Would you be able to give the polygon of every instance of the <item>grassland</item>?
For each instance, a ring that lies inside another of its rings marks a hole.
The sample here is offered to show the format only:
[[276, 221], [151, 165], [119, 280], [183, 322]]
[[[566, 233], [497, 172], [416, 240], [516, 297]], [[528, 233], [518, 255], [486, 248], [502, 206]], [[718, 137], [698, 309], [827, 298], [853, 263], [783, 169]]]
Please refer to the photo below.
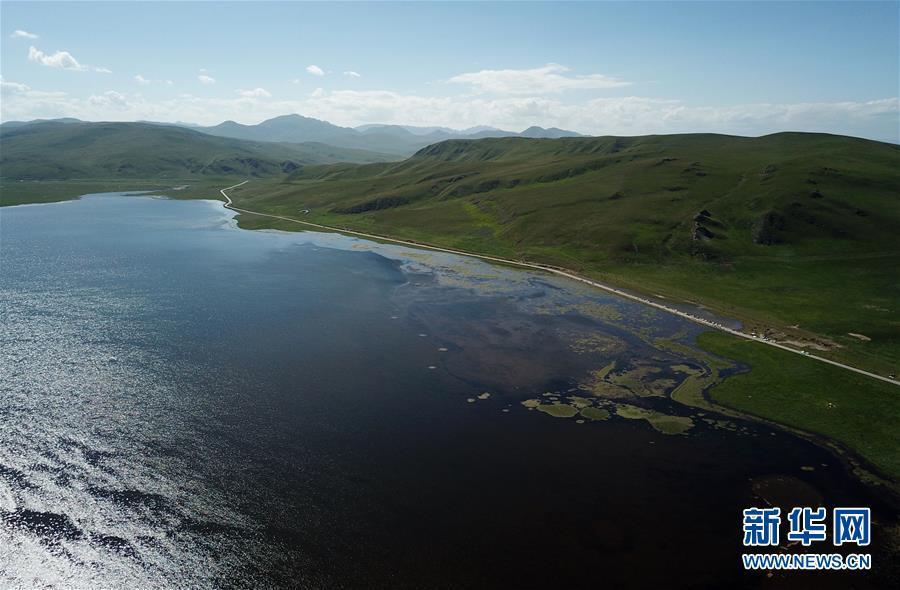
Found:
[[716, 332], [709, 332], [699, 335], [698, 343], [704, 350], [748, 365], [752, 370], [728, 378], [711, 389], [710, 396], [716, 403], [833, 440], [852, 450], [883, 474], [896, 481], [900, 480], [900, 438], [897, 427], [900, 422], [900, 394], [897, 387], [755, 342]]

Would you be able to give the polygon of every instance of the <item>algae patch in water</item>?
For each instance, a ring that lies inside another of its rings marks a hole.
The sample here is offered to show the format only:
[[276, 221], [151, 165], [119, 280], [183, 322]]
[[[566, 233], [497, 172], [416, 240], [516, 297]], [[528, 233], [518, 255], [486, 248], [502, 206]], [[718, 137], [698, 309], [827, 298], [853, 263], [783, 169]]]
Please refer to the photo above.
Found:
[[628, 404], [618, 404], [616, 408], [616, 414], [623, 418], [635, 420], [645, 419], [654, 429], [664, 434], [683, 434], [690, 430], [694, 424], [693, 420], [689, 417], [678, 416], [670, 415]]

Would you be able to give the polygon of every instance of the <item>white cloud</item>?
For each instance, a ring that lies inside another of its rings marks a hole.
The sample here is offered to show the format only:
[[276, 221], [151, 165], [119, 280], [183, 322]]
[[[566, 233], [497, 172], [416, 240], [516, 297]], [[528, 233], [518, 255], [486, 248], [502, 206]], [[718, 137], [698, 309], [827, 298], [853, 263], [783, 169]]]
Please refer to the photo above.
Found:
[[376, 122], [460, 128], [478, 125], [487, 125], [517, 131], [532, 125], [564, 128], [595, 135], [639, 135], [657, 133], [713, 132], [755, 136], [786, 130], [827, 132], [872, 138], [884, 141], [900, 142], [896, 122], [900, 116], [900, 101], [896, 98], [859, 102], [765, 104], [749, 104], [722, 106], [692, 106], [679, 101], [636, 97], [601, 98], [577, 103], [542, 97], [506, 97], [491, 99], [476, 97], [442, 97], [406, 95], [388, 91], [340, 91], [326, 92], [317, 90], [304, 101], [270, 105], [282, 112], [297, 112], [347, 126]]
[[345, 71], [342, 73], [346, 76], [354, 78], [360, 78], [361, 76], [360, 74], [354, 71]]
[[68, 51], [58, 51], [52, 54], [46, 54], [33, 46], [29, 47], [28, 60], [45, 66], [79, 71], [83, 71], [89, 69], [81, 64]]
[[32, 89], [25, 84], [13, 82], [9, 82], [0, 80], [0, 91], [3, 95], [22, 94], [26, 93]]
[[325, 72], [321, 68], [316, 65], [308, 65], [305, 69], [309, 74], [321, 77], [325, 75]]
[[110, 90], [100, 95], [91, 95], [88, 100], [90, 104], [96, 107], [102, 107], [120, 109], [126, 109], [129, 105], [126, 96], [118, 92]]
[[24, 30], [15, 30], [10, 36], [11, 38], [18, 39], [29, 39], [33, 40], [38, 38], [38, 35], [29, 32]]
[[536, 95], [565, 92], [569, 90], [606, 89], [627, 86], [630, 82], [600, 74], [569, 76], [565, 75], [571, 69], [558, 64], [551, 63], [542, 67], [531, 69], [482, 70], [478, 72], [461, 74], [450, 78], [449, 82], [471, 85], [477, 92], [485, 93], [523, 95]]
[[4, 98], [0, 105], [0, 120], [71, 117], [89, 120], [131, 120], [188, 121], [203, 124], [216, 124], [228, 119], [250, 124], [286, 113], [298, 113], [346, 126], [375, 122], [461, 128], [482, 124], [517, 131], [532, 125], [559, 127], [595, 135], [641, 135], [653, 133], [709, 132], [756, 136], [785, 130], [828, 132], [900, 143], [896, 122], [900, 116], [900, 98], [891, 98], [868, 101], [805, 103], [762, 103], [731, 105], [690, 105], [680, 101], [631, 96], [599, 98], [578, 102], [563, 101], [555, 97], [505, 96], [497, 98], [412, 95], [380, 90], [361, 91], [317, 89], [296, 100], [260, 99], [239, 95], [223, 98], [200, 97], [186, 94], [159, 100], [151, 100], [138, 94], [126, 95], [111, 91], [83, 99], [60, 93], [33, 90], [24, 84], [3, 81]]
[[258, 87], [250, 90], [237, 90], [236, 92], [243, 97], [248, 98], [269, 98], [272, 96], [270, 92], [262, 88]]
[[28, 60], [48, 67], [64, 69], [75, 71], [87, 71], [92, 70], [99, 73], [104, 73], [108, 74], [112, 73], [109, 69], [101, 67], [94, 67], [85, 65], [78, 62], [74, 56], [67, 51], [57, 51], [52, 54], [47, 54], [33, 46], [30, 46], [28, 54]]
[[212, 77], [208, 75], [204, 74], [199, 74], [197, 78], [199, 82], [205, 85], [210, 85], [215, 84], [216, 80]]
[[[27, 104], [33, 104], [34, 101], [47, 99], [56, 100], [62, 99], [68, 95], [64, 92], [57, 92], [37, 91], [25, 84], [3, 80], [0, 76], [0, 93], [14, 103], [19, 98]], [[5, 103], [0, 103], [0, 113], [5, 121], [7, 118], [5, 115]]]
[[133, 78], [136, 83], [140, 85], [147, 86], [157, 84], [164, 84], [170, 86], [174, 84], [172, 80], [162, 80], [150, 79], [146, 78], [141, 74], [136, 74]]

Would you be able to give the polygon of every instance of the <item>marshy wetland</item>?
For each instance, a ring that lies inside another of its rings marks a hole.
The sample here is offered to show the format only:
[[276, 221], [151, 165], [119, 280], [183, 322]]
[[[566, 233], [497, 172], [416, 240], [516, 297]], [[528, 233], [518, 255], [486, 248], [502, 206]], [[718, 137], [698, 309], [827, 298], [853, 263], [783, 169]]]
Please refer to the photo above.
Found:
[[[837, 456], [809, 441], [711, 405], [705, 391], [746, 367], [696, 346], [701, 327], [674, 316], [566, 280], [451, 255], [324, 233], [241, 230], [221, 203], [107, 194], [56, 204], [11, 207], [3, 209], [2, 354], [0, 389], [0, 585], [266, 587], [633, 587], [659, 585], [756, 587], [792, 581], [789, 574], [753, 576], [740, 571], [741, 509], [753, 505], [872, 505], [878, 527], [896, 526], [890, 507], [849, 473]], [[804, 577], [819, 586], [885, 585], [891, 557], [876, 536], [873, 572]]]

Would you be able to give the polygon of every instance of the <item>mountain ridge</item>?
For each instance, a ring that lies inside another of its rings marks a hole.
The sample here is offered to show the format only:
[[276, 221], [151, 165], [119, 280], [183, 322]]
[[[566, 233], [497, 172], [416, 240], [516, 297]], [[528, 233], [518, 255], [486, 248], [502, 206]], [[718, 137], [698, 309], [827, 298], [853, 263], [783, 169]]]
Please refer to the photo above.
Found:
[[241, 175], [257, 177], [287, 174], [305, 165], [352, 161], [363, 163], [389, 160], [389, 156], [380, 153], [342, 148], [315, 142], [295, 143], [257, 142], [214, 136], [179, 126], [150, 123], [99, 123], [44, 121], [24, 125], [0, 126], [0, 172], [5, 179], [28, 180], [64, 180], [113, 177], [152, 178], [171, 176], [222, 176]]
[[515, 136], [552, 138], [582, 136], [576, 132], [553, 128], [544, 129], [535, 125], [519, 133], [481, 126], [460, 130], [437, 127], [416, 127], [400, 125], [372, 124], [352, 128], [339, 126], [322, 120], [295, 114], [289, 114], [267, 119], [253, 126], [227, 121], [215, 126], [194, 128], [199, 131], [213, 135], [261, 141], [283, 141], [287, 142], [316, 141], [344, 148], [365, 149], [404, 156], [408, 156], [426, 146], [443, 140], [458, 139]]
[[[135, 121], [146, 124], [189, 129], [213, 136], [235, 139], [281, 143], [307, 143], [316, 142], [340, 148], [372, 151], [399, 157], [409, 156], [424, 147], [441, 141], [453, 139], [474, 139], [496, 137], [532, 137], [539, 138], [584, 137], [579, 133], [553, 127], [547, 128], [532, 126], [519, 133], [482, 125], [460, 130], [437, 126], [425, 127], [378, 123], [363, 125], [353, 128], [336, 125], [327, 121], [297, 114], [286, 114], [270, 118], [255, 124], [243, 124], [229, 119], [211, 127], [184, 122], [171, 123], [148, 121]], [[7, 130], [39, 123], [92, 123], [72, 118], [40, 119], [28, 121], [10, 121], [0, 124], [0, 128]]]

